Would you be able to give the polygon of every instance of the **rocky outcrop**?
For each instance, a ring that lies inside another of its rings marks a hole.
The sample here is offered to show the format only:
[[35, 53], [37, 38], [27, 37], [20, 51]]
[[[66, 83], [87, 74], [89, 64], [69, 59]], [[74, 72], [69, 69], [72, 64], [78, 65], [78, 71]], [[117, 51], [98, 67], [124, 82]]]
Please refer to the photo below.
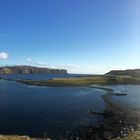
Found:
[[67, 74], [67, 70], [61, 69], [55, 69], [43, 68], [39, 67], [25, 66], [8, 66], [4, 67], [0, 67], [0, 74], [9, 74], [13, 73], [18, 74], [37, 74], [42, 73], [57, 74]]
[[0, 140], [52, 140], [49, 138], [30, 138], [29, 136], [25, 136], [11, 135], [0, 135]]

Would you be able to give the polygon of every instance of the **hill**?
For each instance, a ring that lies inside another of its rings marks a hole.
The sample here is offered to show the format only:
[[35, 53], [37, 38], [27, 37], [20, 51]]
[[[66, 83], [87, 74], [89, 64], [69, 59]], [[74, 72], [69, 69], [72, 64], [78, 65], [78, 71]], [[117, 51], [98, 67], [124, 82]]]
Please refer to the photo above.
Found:
[[8, 66], [4, 67], [0, 67], [0, 74], [9, 74], [13, 73], [18, 74], [37, 74], [42, 73], [57, 74], [67, 74], [67, 71], [63, 69], [55, 69], [43, 68], [39, 67], [25, 66]]
[[140, 69], [131, 69], [129, 70], [113, 70], [105, 74], [105, 75], [118, 76], [128, 76], [138, 78], [140, 78]]

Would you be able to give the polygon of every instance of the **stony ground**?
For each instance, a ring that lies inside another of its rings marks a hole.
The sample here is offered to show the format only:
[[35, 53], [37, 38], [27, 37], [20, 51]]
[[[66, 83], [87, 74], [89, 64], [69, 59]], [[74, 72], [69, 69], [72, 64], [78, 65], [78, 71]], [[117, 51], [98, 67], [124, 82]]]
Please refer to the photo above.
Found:
[[112, 140], [140, 140], [140, 131], [136, 131], [130, 134], [126, 137], [122, 138], [116, 138]]
[[[86, 125], [84, 124], [82, 125], [76, 130], [72, 134], [68, 135], [61, 140], [111, 140], [114, 138], [120, 137], [121, 138], [130, 136], [129, 134], [133, 133], [138, 129], [139, 125], [138, 125], [139, 120], [137, 120], [137, 118], [128, 115], [123, 112], [105, 112], [104, 115], [104, 119], [100, 124], [94, 125]], [[138, 134], [135, 134], [135, 138], [136, 136]], [[121, 139], [119, 140], [123, 140], [124, 139]], [[127, 140], [125, 138], [124, 140]], [[130, 140], [132, 139], [129, 139], [128, 140]], [[115, 138], [114, 140], [116, 140]]]
[[52, 140], [48, 138], [44, 139], [36, 138], [31, 138], [27, 136], [23, 136], [11, 135], [0, 135], [0, 140]]

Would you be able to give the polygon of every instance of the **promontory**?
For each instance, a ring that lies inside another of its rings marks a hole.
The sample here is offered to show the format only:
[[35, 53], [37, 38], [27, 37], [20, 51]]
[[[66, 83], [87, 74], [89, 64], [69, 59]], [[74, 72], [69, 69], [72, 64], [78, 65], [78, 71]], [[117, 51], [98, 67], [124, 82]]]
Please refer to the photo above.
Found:
[[43, 73], [56, 74], [67, 74], [67, 70], [63, 69], [53, 69], [40, 67], [28, 66], [24, 65], [26, 66], [10, 66], [0, 67], [0, 74], [39, 74]]

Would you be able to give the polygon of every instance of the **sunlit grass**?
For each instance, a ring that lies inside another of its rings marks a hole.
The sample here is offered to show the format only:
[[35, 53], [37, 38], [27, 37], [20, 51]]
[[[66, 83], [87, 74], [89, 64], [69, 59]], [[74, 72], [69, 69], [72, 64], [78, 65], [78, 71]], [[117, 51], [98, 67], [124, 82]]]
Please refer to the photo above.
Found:
[[100, 85], [109, 84], [140, 84], [140, 79], [138, 78], [134, 78], [127, 76], [107, 76], [101, 75], [99, 76], [89, 76], [77, 77], [61, 78], [55, 78], [47, 80], [17, 80], [20, 82], [33, 85], [54, 86], [86, 86], [94, 84], [102, 84]]

